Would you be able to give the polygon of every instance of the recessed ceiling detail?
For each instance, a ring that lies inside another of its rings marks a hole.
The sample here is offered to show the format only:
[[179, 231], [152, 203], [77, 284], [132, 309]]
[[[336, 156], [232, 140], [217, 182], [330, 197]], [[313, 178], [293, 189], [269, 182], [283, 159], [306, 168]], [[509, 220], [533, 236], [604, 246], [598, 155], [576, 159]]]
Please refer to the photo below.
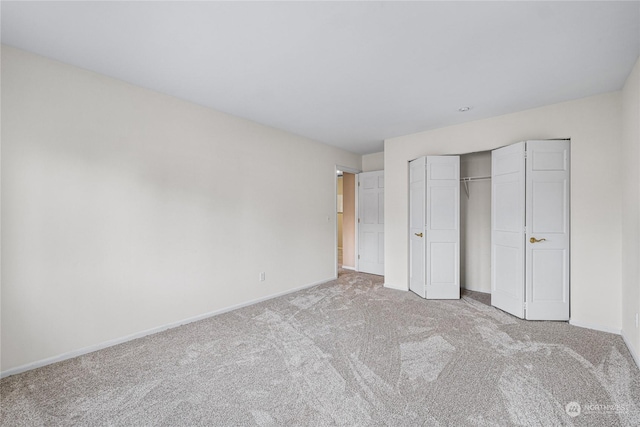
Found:
[[[362, 154], [381, 151], [383, 139], [579, 98], [620, 89], [638, 57], [640, 41], [640, 2], [179, 2], [2, 2], [2, 43], [135, 84]], [[482, 105], [482, 109], [472, 109], [461, 115], [450, 105]]]

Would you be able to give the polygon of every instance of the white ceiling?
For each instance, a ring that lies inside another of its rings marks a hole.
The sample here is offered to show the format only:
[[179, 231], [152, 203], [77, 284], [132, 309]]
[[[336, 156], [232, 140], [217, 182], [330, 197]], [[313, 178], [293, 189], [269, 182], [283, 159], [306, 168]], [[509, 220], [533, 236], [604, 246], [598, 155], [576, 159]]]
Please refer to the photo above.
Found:
[[[132, 2], [2, 2], [2, 42], [74, 65], [362, 154], [381, 151], [383, 139], [621, 89], [640, 52], [640, 1], [629, 2]], [[456, 111], [462, 106], [472, 106], [466, 114]]]

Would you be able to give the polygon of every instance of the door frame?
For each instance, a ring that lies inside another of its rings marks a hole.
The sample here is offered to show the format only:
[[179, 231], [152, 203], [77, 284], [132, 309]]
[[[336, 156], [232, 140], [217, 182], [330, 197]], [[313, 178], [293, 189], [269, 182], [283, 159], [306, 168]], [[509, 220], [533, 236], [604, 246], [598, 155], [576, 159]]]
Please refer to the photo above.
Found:
[[[338, 230], [337, 215], [337, 188], [338, 176], [337, 172], [340, 171], [350, 173], [356, 175], [355, 180], [356, 184], [355, 193], [355, 217], [358, 218], [358, 180], [358, 176], [362, 171], [362, 170], [336, 164], [334, 168], [333, 177], [334, 175], [334, 206], [333, 210], [334, 236], [334, 278], [337, 279], [338, 275], [337, 250], [338, 239], [337, 234]], [[358, 227], [358, 223], [356, 220], [355, 229], [355, 243], [354, 247], [355, 267], [357, 272], [359, 268], [357, 253], [358, 247], [358, 235], [359, 231]]]

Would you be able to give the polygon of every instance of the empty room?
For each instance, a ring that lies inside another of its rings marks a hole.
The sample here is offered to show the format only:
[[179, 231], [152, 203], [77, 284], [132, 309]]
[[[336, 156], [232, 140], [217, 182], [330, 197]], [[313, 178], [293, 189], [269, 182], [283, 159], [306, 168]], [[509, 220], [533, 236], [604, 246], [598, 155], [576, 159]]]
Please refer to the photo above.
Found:
[[1, 1], [0, 426], [246, 426], [369, 425], [640, 426], [640, 1], [451, 2], [177, 1]]

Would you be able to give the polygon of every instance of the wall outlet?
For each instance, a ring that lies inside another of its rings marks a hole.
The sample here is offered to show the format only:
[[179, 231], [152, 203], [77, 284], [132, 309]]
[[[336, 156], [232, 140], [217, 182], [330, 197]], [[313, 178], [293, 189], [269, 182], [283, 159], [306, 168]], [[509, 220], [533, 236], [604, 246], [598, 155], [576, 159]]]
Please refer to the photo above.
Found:
[[265, 272], [260, 272], [259, 277], [259, 281], [265, 281]]
[[639, 315], [637, 312], [635, 315], [635, 325], [637, 329], [639, 326]]

